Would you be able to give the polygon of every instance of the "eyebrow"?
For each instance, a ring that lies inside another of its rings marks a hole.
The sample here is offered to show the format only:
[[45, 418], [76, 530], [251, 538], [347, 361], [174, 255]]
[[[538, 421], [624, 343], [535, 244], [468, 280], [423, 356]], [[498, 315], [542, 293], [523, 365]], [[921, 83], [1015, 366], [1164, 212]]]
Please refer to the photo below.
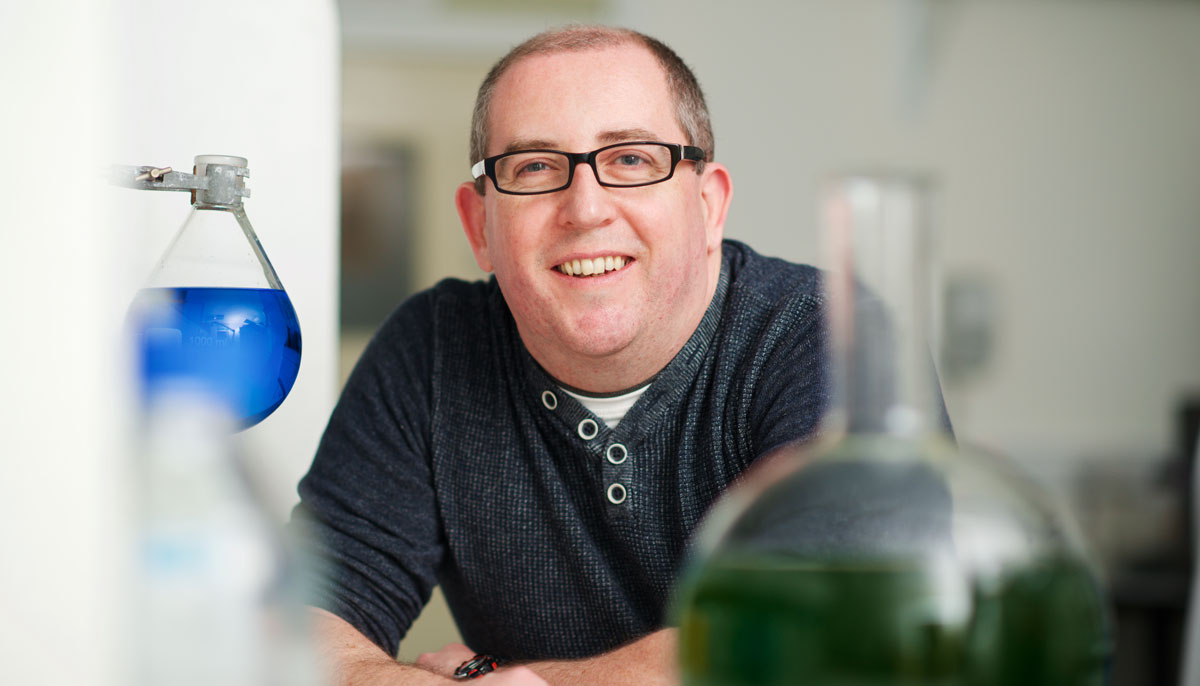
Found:
[[507, 153], [524, 150], [539, 149], [558, 149], [553, 141], [542, 139], [516, 139], [508, 144], [501, 153]]
[[[634, 127], [603, 132], [597, 135], [597, 139], [602, 146], [614, 143], [637, 140], [652, 141], [659, 140], [658, 135], [647, 129]], [[516, 139], [508, 144], [502, 152], [506, 153], [523, 150], [540, 149], [559, 149], [559, 143], [546, 139]]]
[[616, 143], [624, 141], [644, 140], [645, 141], [656, 141], [660, 140], [657, 134], [646, 129], [640, 128], [629, 128], [612, 131], [603, 132], [597, 136], [598, 140], [604, 144]]

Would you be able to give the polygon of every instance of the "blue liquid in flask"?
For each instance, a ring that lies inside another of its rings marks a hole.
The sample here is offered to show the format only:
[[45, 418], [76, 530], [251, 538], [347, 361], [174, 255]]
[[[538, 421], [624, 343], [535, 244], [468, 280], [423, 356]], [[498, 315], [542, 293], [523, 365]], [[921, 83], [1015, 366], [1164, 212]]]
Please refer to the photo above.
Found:
[[152, 397], [156, 389], [165, 384], [183, 382], [203, 389], [228, 408], [240, 429], [251, 427], [269, 416], [285, 399], [297, 378], [301, 354], [301, 335], [297, 316], [286, 291], [276, 289], [196, 287], [192, 288], [152, 288], [140, 290], [131, 310], [140, 356], [140, 374], [146, 397]]

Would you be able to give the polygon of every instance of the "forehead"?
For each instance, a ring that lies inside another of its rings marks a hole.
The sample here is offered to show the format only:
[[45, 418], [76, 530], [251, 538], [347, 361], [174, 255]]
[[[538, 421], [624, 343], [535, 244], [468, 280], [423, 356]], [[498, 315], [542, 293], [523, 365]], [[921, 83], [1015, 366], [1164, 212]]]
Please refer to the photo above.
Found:
[[514, 142], [535, 141], [574, 151], [581, 151], [610, 141], [614, 132], [638, 130], [651, 133], [664, 142], [684, 142], [663, 69], [654, 56], [642, 46], [631, 45], [529, 56], [515, 63], [497, 82], [488, 118], [488, 156], [512, 147]]

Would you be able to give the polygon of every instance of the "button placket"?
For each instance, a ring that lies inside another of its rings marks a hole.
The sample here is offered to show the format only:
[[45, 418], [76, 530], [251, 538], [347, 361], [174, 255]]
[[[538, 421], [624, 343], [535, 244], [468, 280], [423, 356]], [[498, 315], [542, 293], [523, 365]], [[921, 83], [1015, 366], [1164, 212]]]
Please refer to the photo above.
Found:
[[629, 451], [625, 444], [615, 441], [605, 447], [604, 454], [603, 474], [606, 483], [605, 496], [608, 502], [613, 505], [619, 506], [619, 510], [627, 513], [630, 506], [628, 499], [630, 492], [629, 480], [631, 476], [630, 469], [626, 466], [629, 455]]
[[[602, 455], [605, 461], [603, 464], [601, 488], [608, 503], [619, 507], [611, 512], [623, 517], [631, 515], [629, 499], [628, 470], [622, 466], [628, 461], [629, 451], [623, 443], [615, 442], [605, 446], [604, 442], [596, 441], [601, 445], [591, 444], [602, 434], [600, 422], [580, 411], [582, 407], [576, 408], [574, 403], [570, 403], [562, 408], [561, 418], [569, 422], [575, 422], [574, 429], [577, 436], [589, 444], [588, 453]], [[554, 410], [559, 407], [558, 399], [552, 391], [544, 390], [541, 395], [542, 404], [549, 410]]]

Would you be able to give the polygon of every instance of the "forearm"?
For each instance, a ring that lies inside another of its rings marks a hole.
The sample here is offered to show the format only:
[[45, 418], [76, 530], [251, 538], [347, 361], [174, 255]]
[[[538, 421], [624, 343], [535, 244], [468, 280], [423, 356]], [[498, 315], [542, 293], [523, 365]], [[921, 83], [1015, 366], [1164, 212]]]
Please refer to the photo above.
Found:
[[679, 683], [677, 660], [677, 631], [673, 629], [663, 629], [617, 649], [592, 658], [579, 660], [534, 662], [525, 665], [553, 686], [675, 686]]
[[460, 683], [418, 667], [397, 662], [343, 619], [324, 610], [313, 608], [313, 624], [316, 641], [320, 649], [333, 684], [337, 686], [441, 686]]

